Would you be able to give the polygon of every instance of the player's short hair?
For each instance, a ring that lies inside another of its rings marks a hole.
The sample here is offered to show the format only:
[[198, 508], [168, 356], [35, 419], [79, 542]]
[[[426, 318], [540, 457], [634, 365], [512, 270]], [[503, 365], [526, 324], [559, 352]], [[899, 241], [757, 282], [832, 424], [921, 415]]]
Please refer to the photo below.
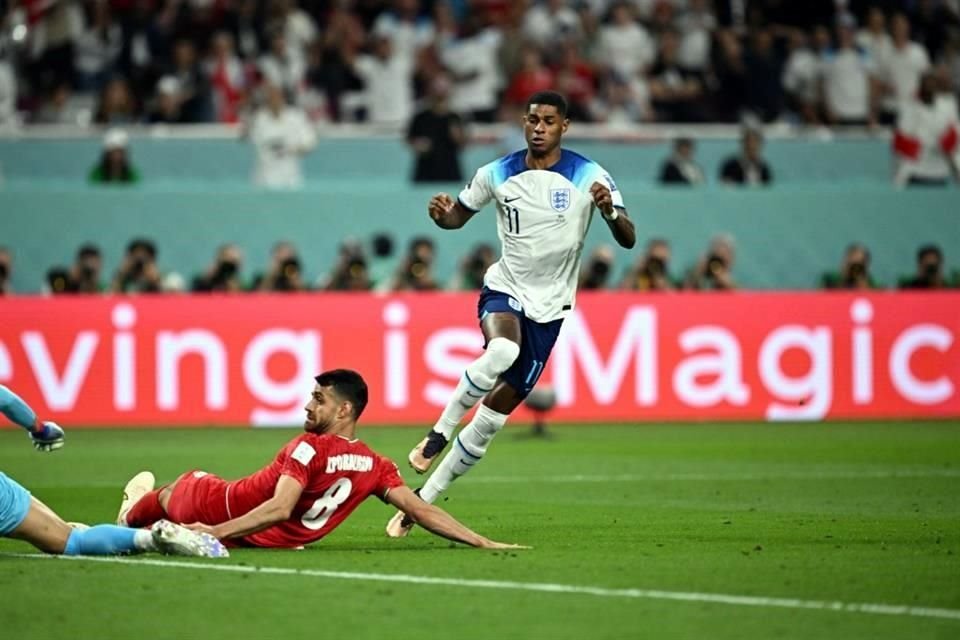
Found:
[[94, 257], [98, 258], [102, 256], [99, 247], [91, 243], [87, 243], [80, 246], [76, 254], [77, 259], [84, 259], [90, 257]]
[[561, 117], [566, 118], [568, 111], [568, 105], [567, 101], [563, 95], [554, 91], [542, 91], [535, 93], [528, 98], [525, 107], [525, 113], [529, 113], [530, 106], [534, 104], [555, 106]]
[[368, 388], [362, 376], [355, 371], [346, 369], [336, 369], [326, 371], [315, 377], [316, 383], [322, 387], [331, 387], [335, 393], [353, 406], [354, 420], [358, 420], [368, 402]]

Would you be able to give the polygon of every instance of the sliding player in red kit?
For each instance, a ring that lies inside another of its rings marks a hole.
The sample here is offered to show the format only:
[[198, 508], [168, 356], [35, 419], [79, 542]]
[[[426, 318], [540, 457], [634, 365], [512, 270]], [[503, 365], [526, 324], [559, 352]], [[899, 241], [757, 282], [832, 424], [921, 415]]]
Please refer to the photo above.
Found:
[[202, 471], [189, 471], [170, 484], [155, 490], [154, 475], [148, 471], [137, 474], [127, 485], [117, 522], [122, 526], [143, 527], [165, 518], [212, 535], [233, 546], [294, 548], [315, 542], [331, 532], [368, 496], [373, 495], [405, 512], [421, 526], [439, 536], [481, 548], [520, 548], [492, 541], [467, 528], [441, 509], [426, 503], [405, 485], [394, 462], [376, 453], [355, 437], [356, 422], [367, 404], [367, 385], [357, 372], [342, 369], [325, 372], [315, 378], [316, 384], [306, 408], [305, 432], [287, 443], [268, 466], [240, 480], [229, 481]]

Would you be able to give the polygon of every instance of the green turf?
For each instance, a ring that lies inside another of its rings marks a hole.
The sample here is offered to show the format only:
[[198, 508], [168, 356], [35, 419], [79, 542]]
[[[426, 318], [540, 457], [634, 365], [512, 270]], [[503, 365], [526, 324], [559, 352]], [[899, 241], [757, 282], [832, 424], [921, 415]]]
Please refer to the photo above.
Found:
[[[554, 428], [551, 440], [524, 438], [524, 428], [507, 429], [475, 472], [454, 486], [442, 507], [489, 537], [534, 545], [530, 552], [493, 553], [459, 547], [418, 530], [409, 539], [390, 541], [381, 532], [392, 510], [372, 499], [329, 537], [304, 552], [239, 550], [227, 564], [722, 594], [960, 609], [960, 423], [878, 423], [874, 424], [605, 426]], [[958, 638], [960, 620], [650, 599], [349, 580], [301, 575], [237, 574], [178, 568], [0, 557], [0, 634], [9, 638], [125, 637], [267, 638], [607, 638]], [[162, 481], [195, 466], [231, 478], [259, 469], [294, 432], [243, 430], [70, 431], [67, 448], [50, 456], [34, 453], [22, 432], [0, 431], [0, 467], [68, 519], [112, 521], [123, 482], [136, 471], [150, 467]], [[361, 434], [374, 448], [400, 461], [419, 436], [419, 430], [367, 428]], [[0, 552], [28, 552], [26, 544], [2, 539]]]

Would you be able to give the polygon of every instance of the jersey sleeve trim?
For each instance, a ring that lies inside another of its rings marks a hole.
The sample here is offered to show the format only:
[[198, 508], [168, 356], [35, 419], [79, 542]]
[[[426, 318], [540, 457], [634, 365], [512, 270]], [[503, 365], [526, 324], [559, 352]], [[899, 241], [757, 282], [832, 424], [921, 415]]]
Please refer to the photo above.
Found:
[[476, 209], [468, 205], [464, 202], [462, 198], [458, 197], [456, 202], [462, 207], [471, 213], [475, 213], [479, 212], [479, 209]]

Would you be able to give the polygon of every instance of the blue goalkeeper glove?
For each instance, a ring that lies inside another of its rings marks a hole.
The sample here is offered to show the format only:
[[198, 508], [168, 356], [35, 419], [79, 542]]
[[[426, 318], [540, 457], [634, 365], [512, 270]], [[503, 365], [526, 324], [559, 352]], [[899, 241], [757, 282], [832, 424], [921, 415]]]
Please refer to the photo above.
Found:
[[65, 433], [63, 429], [55, 423], [50, 421], [42, 423], [41, 431], [34, 432], [30, 432], [30, 436], [36, 449], [40, 451], [48, 452], [56, 450], [64, 446]]

